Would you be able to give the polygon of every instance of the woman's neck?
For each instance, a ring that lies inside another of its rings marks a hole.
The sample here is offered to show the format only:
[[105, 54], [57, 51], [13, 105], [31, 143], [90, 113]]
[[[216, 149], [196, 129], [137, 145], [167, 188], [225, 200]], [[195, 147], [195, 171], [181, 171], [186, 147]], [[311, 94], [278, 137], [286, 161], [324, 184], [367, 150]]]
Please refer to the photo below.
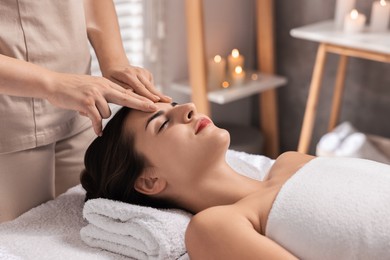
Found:
[[260, 190], [263, 186], [262, 182], [249, 178], [240, 174], [235, 171], [225, 162], [224, 162], [209, 170], [204, 174], [202, 174], [203, 178], [194, 182], [189, 189], [182, 191], [179, 201], [185, 208], [194, 213], [199, 212], [207, 208], [215, 206], [232, 204], [238, 201], [252, 193]]

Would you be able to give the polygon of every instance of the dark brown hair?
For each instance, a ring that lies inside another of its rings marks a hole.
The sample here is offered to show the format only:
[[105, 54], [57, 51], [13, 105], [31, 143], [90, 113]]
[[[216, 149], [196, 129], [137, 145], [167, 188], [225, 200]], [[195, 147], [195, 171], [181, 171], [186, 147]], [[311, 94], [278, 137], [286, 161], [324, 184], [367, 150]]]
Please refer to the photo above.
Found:
[[86, 192], [86, 200], [97, 198], [105, 198], [145, 206], [149, 206], [159, 208], [170, 208], [176, 206], [168, 201], [167, 201], [148, 196], [135, 190], [134, 186], [135, 182], [147, 165], [147, 159], [135, 150], [134, 143], [134, 136], [125, 126], [126, 118], [132, 110], [126, 107], [122, 107], [108, 123], [104, 129], [101, 137], [97, 137], [91, 144], [86, 151], [84, 160], [85, 168], [81, 174], [81, 183]]

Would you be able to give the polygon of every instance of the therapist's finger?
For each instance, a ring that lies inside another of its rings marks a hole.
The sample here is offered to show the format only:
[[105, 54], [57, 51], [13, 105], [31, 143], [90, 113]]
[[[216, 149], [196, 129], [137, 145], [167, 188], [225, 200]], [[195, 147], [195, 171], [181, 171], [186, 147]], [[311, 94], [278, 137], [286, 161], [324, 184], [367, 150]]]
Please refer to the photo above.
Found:
[[159, 97], [161, 102], [171, 102], [172, 100], [172, 98], [168, 96], [164, 95], [154, 87], [153, 83], [153, 79], [151, 75], [151, 78], [152, 80], [146, 78], [142, 75], [138, 75], [137, 77], [139, 81], [143, 84], [146, 89], [153, 94]]
[[123, 92], [128, 91], [133, 91], [133, 87], [132, 89], [129, 85], [128, 87], [128, 84], [122, 82], [114, 78], [111, 78], [110, 80], [121, 87], [123, 90]]
[[118, 91], [127, 95], [129, 95], [133, 98], [139, 99], [141, 101], [150, 103], [151, 101], [150, 99], [136, 94], [134, 96], [134, 90], [126, 84], [113, 78], [113, 79], [110, 80], [110, 83], [113, 89], [118, 90]]
[[148, 90], [140, 81], [136, 75], [126, 74], [121, 74], [117, 76], [116, 80], [122, 82], [121, 86], [123, 83], [125, 88], [127, 88], [131, 87], [136, 93], [149, 99], [154, 102], [158, 102], [161, 98], [157, 95], [155, 95]]
[[109, 106], [106, 100], [106, 99], [102, 96], [95, 100], [95, 103], [101, 117], [102, 118], [109, 118], [111, 115], [111, 111]]
[[102, 119], [98, 110], [95, 105], [89, 105], [87, 111], [83, 112], [84, 113], [89, 117], [92, 122], [92, 125], [95, 133], [99, 136], [103, 135], [102, 134]]
[[117, 104], [123, 106], [129, 107], [147, 112], [152, 112], [157, 110], [157, 106], [150, 100], [143, 97], [143, 98], [136, 94], [136, 93], [129, 91], [125, 92], [125, 93], [113, 90], [106, 93], [105, 97], [108, 102]]
[[114, 78], [110, 79], [111, 80], [103, 78], [106, 80], [107, 80], [107, 81], [111, 88], [120, 92], [125, 93], [127, 92], [128, 86], [119, 81]]
[[[113, 82], [118, 85], [123, 86], [121, 87], [119, 92], [129, 95], [133, 98], [135, 98], [145, 102], [149, 102], [150, 104], [151, 100], [150, 99], [140, 95], [135, 94], [133, 88], [130, 87], [126, 84], [121, 82], [114, 79]], [[114, 89], [118, 89], [117, 87]]]

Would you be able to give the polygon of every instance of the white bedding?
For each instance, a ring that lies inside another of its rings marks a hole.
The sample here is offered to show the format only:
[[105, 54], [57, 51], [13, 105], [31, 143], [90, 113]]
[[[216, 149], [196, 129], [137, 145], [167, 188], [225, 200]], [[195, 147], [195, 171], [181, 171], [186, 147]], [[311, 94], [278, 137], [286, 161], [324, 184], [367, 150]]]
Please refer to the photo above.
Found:
[[55, 199], [39, 206], [29, 211], [13, 221], [5, 223], [0, 225], [0, 259], [98, 259], [125, 259], [124, 257], [105, 251], [92, 248], [83, 243], [79, 234], [81, 228], [86, 224], [82, 217], [82, 210], [85, 192], [79, 184]]
[[[0, 259], [37, 259], [41, 260], [48, 259], [97, 259], [129, 259], [120, 255], [111, 253], [107, 251], [90, 247], [83, 242], [80, 237], [80, 229], [87, 224], [82, 217], [82, 211], [84, 203], [84, 196], [85, 192], [80, 185], [70, 189], [65, 193], [53, 200], [43, 204], [27, 212], [15, 220], [6, 223], [0, 224]], [[227, 160], [232, 167], [236, 170], [257, 179], [262, 179], [267, 173], [273, 162], [274, 161], [264, 156], [247, 154], [242, 152], [228, 151], [227, 156]], [[179, 259], [186, 259], [187, 255]]]

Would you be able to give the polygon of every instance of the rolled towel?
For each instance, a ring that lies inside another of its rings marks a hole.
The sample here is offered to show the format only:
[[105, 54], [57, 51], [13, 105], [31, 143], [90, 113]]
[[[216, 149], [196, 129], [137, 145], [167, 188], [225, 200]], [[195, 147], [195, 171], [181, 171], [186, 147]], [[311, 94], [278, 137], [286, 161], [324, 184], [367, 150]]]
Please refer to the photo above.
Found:
[[337, 134], [333, 132], [330, 132], [321, 137], [321, 138], [316, 148], [316, 155], [319, 156], [334, 156], [335, 150], [336, 152], [340, 145], [342, 140], [341, 139]]
[[192, 215], [184, 211], [173, 209], [156, 209], [148, 207], [143, 207], [106, 199], [93, 199], [86, 202], [83, 211], [83, 216], [88, 220], [89, 224], [81, 229], [80, 233], [82, 240], [90, 246], [100, 248], [136, 259], [177, 259], [186, 253], [184, 238], [185, 231]]
[[339, 148], [335, 153], [335, 156], [348, 157], [368, 159], [383, 163], [390, 164], [390, 160], [380, 151], [373, 145], [365, 134], [357, 132], [348, 136], [343, 142]]
[[353, 125], [350, 122], [346, 121], [340, 124], [332, 130], [332, 132], [336, 133], [341, 140], [345, 139], [348, 136], [357, 131]]
[[316, 155], [319, 156], [334, 156], [335, 152], [337, 151], [344, 140], [346, 138], [350, 135], [356, 132], [356, 130], [352, 125], [350, 122], [347, 121], [342, 123], [335, 128], [330, 132], [321, 137], [321, 138], [316, 148]]

